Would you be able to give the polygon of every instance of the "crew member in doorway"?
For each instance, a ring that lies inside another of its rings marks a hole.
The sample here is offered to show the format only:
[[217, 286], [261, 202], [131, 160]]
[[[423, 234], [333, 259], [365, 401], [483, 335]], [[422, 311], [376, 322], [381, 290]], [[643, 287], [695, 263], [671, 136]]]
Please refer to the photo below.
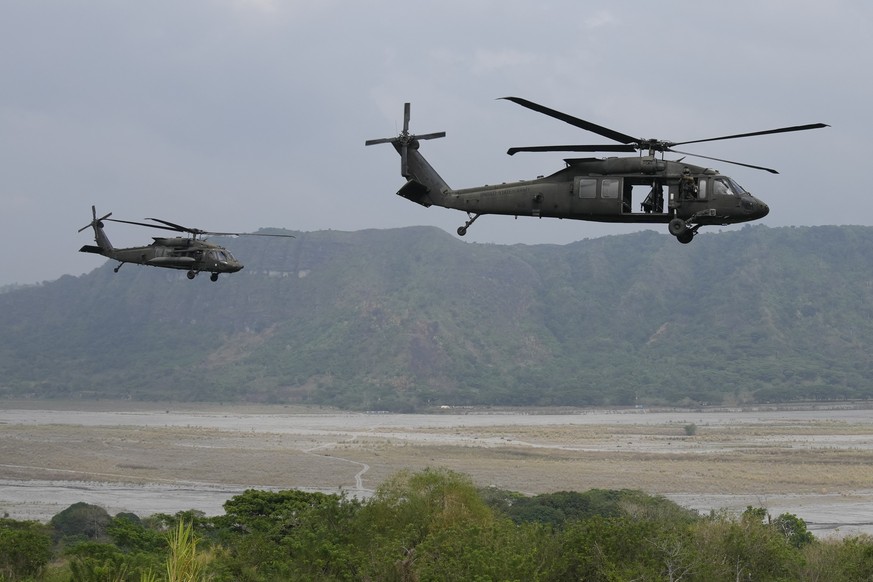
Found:
[[691, 176], [689, 168], [685, 167], [679, 184], [680, 198], [683, 199], [696, 199], [697, 197], [698, 191], [695, 179]]

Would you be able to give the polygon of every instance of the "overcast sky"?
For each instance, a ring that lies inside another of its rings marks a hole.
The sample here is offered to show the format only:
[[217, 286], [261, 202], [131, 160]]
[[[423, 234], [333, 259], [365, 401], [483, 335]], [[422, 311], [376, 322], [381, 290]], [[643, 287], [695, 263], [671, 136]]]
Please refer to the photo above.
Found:
[[[505, 155], [507, 147], [556, 143], [601, 143], [604, 139], [496, 98], [517, 95], [631, 135], [681, 141], [816, 122], [831, 124], [826, 129], [696, 145], [693, 152], [779, 169], [779, 175], [707, 161], [771, 205], [765, 225], [873, 224], [873, 191], [861, 178], [868, 166], [873, 97], [873, 3], [862, 0], [645, 1], [416, 0], [151, 0], [144, 2], [61, 0], [6, 0], [0, 4], [0, 239], [3, 251], [0, 284], [41, 282], [98, 268], [105, 259], [76, 251], [93, 240], [91, 231], [76, 232], [90, 221], [90, 205], [124, 220], [156, 217], [201, 229], [244, 232], [270, 226], [305, 231], [434, 225], [453, 233], [466, 215], [437, 207], [426, 209], [394, 195], [401, 184], [398, 157], [390, 146], [364, 147], [365, 139], [394, 136], [401, 128], [403, 102], [412, 102], [412, 132], [447, 131], [447, 138], [425, 142], [421, 150], [452, 187], [469, 187], [551, 173], [563, 167], [562, 153]], [[634, 230], [634, 226], [491, 216], [480, 218], [463, 240], [512, 244], [562, 243]], [[160, 232], [115, 223], [106, 230], [116, 247], [144, 244]]]

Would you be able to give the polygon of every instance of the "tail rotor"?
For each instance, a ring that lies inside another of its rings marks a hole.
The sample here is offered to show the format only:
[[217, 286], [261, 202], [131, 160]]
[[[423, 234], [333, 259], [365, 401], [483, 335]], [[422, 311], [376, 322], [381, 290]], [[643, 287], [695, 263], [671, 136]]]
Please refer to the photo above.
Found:
[[401, 175], [409, 180], [410, 176], [408, 169], [408, 148], [418, 149], [419, 141], [439, 138], [447, 136], [445, 131], [419, 135], [409, 134], [410, 108], [410, 103], [406, 102], [404, 106], [403, 130], [397, 137], [373, 139], [365, 142], [365, 146], [387, 143], [391, 143], [399, 153], [401, 158]]
[[92, 221], [88, 224], [78, 230], [78, 232], [82, 232], [88, 228], [101, 228], [104, 226], [102, 221], [105, 220], [113, 214], [111, 212], [98, 219], [96, 216], [96, 207], [92, 204]]

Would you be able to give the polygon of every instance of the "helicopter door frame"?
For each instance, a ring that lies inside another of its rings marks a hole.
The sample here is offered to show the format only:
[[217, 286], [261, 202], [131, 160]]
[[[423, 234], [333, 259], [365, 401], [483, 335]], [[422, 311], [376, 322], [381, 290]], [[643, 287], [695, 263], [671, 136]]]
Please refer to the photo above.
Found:
[[[636, 215], [653, 214], [667, 214], [666, 201], [672, 194], [672, 188], [664, 178], [648, 176], [625, 176], [623, 180], [622, 196], [623, 200], [621, 208], [622, 214]], [[647, 211], [644, 207], [644, 203], [648, 201], [654, 190], [657, 186], [661, 188], [660, 205], [653, 199], [651, 209]]]

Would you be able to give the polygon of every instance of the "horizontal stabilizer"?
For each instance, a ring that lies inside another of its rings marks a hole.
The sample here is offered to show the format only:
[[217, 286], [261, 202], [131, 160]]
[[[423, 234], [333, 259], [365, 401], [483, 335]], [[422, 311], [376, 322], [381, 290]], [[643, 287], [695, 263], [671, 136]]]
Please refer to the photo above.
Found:
[[79, 249], [79, 253], [80, 252], [99, 254], [103, 254], [103, 249], [97, 246], [91, 245], [84, 245]]
[[433, 203], [428, 195], [429, 190], [425, 185], [413, 179], [409, 179], [406, 183], [397, 193], [398, 195], [408, 199], [425, 207], [430, 207]]

